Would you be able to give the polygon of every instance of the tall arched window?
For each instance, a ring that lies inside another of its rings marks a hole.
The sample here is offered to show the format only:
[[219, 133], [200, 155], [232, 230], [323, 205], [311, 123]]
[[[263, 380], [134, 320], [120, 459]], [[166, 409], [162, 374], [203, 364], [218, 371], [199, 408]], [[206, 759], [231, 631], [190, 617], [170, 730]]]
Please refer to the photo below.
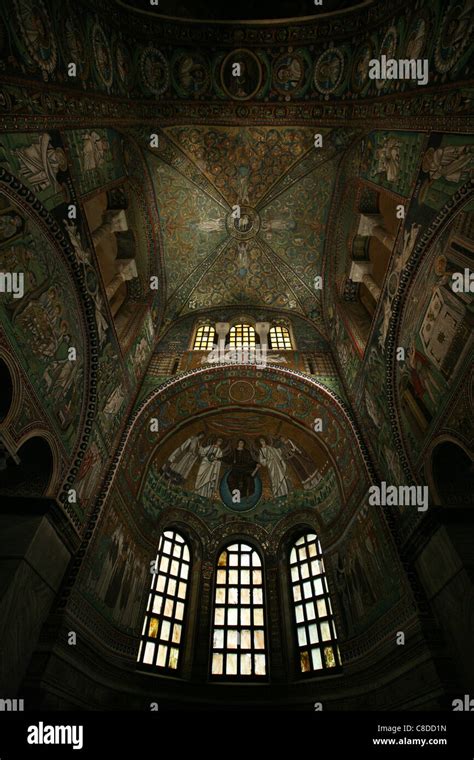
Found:
[[290, 334], [288, 328], [278, 325], [276, 325], [270, 328], [269, 337], [270, 349], [275, 350], [275, 349], [282, 350], [291, 350], [292, 346]]
[[241, 347], [255, 348], [256, 343], [255, 332], [253, 326], [244, 323], [242, 324], [238, 324], [231, 327], [229, 335], [229, 347], [232, 348], [243, 348]]
[[221, 552], [218, 560], [213, 617], [213, 639], [211, 672], [214, 677], [257, 679], [267, 676], [266, 644], [264, 614], [264, 591], [262, 562], [257, 552], [250, 546], [244, 543], [234, 543]]
[[215, 336], [215, 327], [209, 324], [201, 325], [197, 328], [193, 350], [202, 350], [211, 351], [213, 347]]
[[175, 531], [169, 530], [162, 533], [156, 559], [152, 565], [152, 581], [137, 660], [142, 665], [174, 671], [178, 669], [179, 660], [182, 648], [185, 607], [188, 593], [188, 583], [190, 571], [190, 551], [185, 539]]
[[308, 533], [298, 539], [293, 545], [290, 555], [290, 572], [297, 640], [301, 672], [306, 673], [337, 668], [341, 664], [336, 631], [320, 543], [315, 533]]

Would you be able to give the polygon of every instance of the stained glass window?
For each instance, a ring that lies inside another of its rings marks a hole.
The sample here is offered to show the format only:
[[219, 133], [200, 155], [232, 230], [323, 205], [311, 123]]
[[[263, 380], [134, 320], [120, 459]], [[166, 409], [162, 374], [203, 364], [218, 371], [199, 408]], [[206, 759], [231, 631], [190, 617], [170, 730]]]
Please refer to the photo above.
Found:
[[238, 324], [231, 328], [229, 336], [229, 348], [240, 348], [245, 347], [254, 348], [256, 344], [255, 331], [251, 325], [247, 324]]
[[173, 531], [165, 531], [161, 536], [156, 559], [152, 566], [152, 579], [140, 644], [137, 660], [140, 664], [153, 668], [161, 668], [172, 671], [177, 671], [182, 647], [185, 606], [187, 598], [190, 572], [190, 551], [185, 539], [179, 534]]
[[299, 668], [302, 673], [311, 673], [315, 671], [329, 671], [340, 667], [341, 663], [336, 631], [320, 542], [315, 534], [309, 533], [296, 540], [290, 554], [290, 579], [293, 602], [297, 644], [299, 656]]
[[213, 347], [215, 335], [215, 328], [211, 325], [200, 325], [197, 330], [194, 343], [194, 350], [202, 350], [211, 351]]
[[267, 676], [267, 663], [264, 606], [264, 586], [262, 562], [257, 552], [251, 547], [243, 543], [236, 543], [229, 546], [220, 554], [217, 565], [217, 573], [213, 614], [213, 631], [211, 673], [216, 678], [259, 680]]
[[279, 325], [271, 327], [269, 335], [269, 347], [273, 350], [277, 349], [282, 350], [292, 350], [292, 345], [289, 330], [285, 327]]

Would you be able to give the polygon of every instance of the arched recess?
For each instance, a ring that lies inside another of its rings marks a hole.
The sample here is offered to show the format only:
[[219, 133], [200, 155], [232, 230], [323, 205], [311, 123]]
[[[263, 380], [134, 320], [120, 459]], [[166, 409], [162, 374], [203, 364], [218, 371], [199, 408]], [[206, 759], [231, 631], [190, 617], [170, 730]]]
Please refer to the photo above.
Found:
[[39, 432], [30, 435], [20, 446], [14, 455], [8, 455], [3, 460], [3, 468], [0, 472], [0, 494], [7, 496], [30, 497], [39, 497], [49, 495], [51, 486], [55, 479], [56, 458], [51, 444], [43, 433]]
[[[439, 419], [439, 412], [454, 396], [465, 371], [473, 340], [468, 311], [462, 294], [451, 287], [452, 275], [468, 268], [474, 245], [469, 224], [472, 213], [467, 205], [473, 196], [474, 180], [470, 180], [457, 191], [424, 233], [420, 235], [407, 264], [400, 275], [398, 291], [393, 299], [385, 349], [385, 372], [388, 402], [393, 438], [406, 476], [412, 480], [419, 469], [421, 452], [428, 442], [433, 423]], [[397, 361], [396, 354], [400, 345], [406, 349], [406, 358], [404, 362]], [[447, 319], [444, 329], [442, 319]], [[437, 334], [441, 338], [436, 345]]]
[[18, 405], [20, 392], [17, 375], [13, 368], [13, 364], [5, 354], [0, 354], [0, 425], [5, 425], [12, 416]]
[[434, 502], [439, 506], [454, 507], [461, 507], [474, 506], [474, 464], [472, 454], [462, 442], [451, 436], [445, 435], [433, 441], [426, 458], [426, 470], [428, 482]]
[[[332, 531], [339, 532], [355, 506], [366, 493], [372, 473], [366, 450], [356, 426], [342, 400], [326, 387], [303, 374], [278, 368], [268, 368], [263, 371], [250, 367], [234, 367], [231, 373], [224, 367], [192, 371], [164, 385], [148, 397], [137, 411], [122, 439], [122, 449], [116, 461], [124, 457], [125, 468], [120, 468], [114, 486], [127, 493], [129, 502], [139, 504], [142, 510], [146, 505], [143, 498], [142, 479], [159, 447], [167, 446], [166, 457], [185, 441], [187, 425], [203, 423], [218, 413], [224, 412], [246, 418], [252, 414], [267, 415], [278, 422], [287, 439], [286, 425], [291, 425], [293, 434], [310, 438], [324, 451], [334, 471], [339, 490], [332, 487], [343, 522], [327, 517], [326, 522], [332, 523]], [[231, 517], [226, 501], [215, 518], [208, 510], [209, 500], [188, 492], [186, 497], [180, 496], [179, 488], [165, 492], [162, 509], [170, 499], [211, 521], [215, 525], [226, 516]], [[271, 506], [274, 512], [270, 524], [284, 515], [285, 493], [281, 491], [267, 497], [278, 501]], [[305, 490], [301, 487], [301, 495], [292, 506], [299, 508], [319, 502], [311, 489]], [[153, 511], [159, 507], [159, 494], [164, 485], [161, 477], [152, 491], [148, 503]], [[317, 434], [313, 428], [316, 420], [322, 420], [323, 430]], [[174, 446], [170, 437], [180, 434]], [[253, 520], [255, 513], [248, 511], [248, 517]], [[234, 435], [236, 445], [240, 433]], [[249, 504], [244, 507], [250, 510], [254, 507]], [[200, 435], [197, 428], [192, 435]], [[240, 422], [240, 430], [245, 422]]]
[[[127, 463], [119, 472], [113, 486], [130, 493], [130, 501], [143, 505], [142, 475], [147, 471], [157, 449], [164, 444], [168, 446], [167, 456], [172, 450], [171, 437], [177, 433], [183, 436], [177, 444], [184, 442], [186, 426], [194, 423], [196, 416], [201, 421], [212, 418], [219, 410], [240, 415], [259, 413], [279, 419], [282, 425], [289, 424], [306, 436], [311, 436], [326, 453], [336, 474], [339, 490], [339, 507], [344, 506], [341, 524], [332, 526], [334, 531], [342, 530], [354, 506], [366, 492], [373, 474], [365, 447], [356, 425], [343, 401], [327, 388], [303, 374], [278, 368], [268, 368], [263, 371], [250, 367], [237, 367], [231, 374], [224, 368], [195, 370], [165, 384], [148, 396], [136, 412], [122, 438], [121, 447], [113, 468], [122, 460]], [[205, 500], [188, 498], [179, 506], [185, 506], [198, 514], [205, 514]], [[313, 496], [309, 490], [304, 492], [308, 499], [293, 506], [300, 508], [310, 503]], [[323, 432], [315, 433], [313, 427], [316, 418], [323, 421]], [[176, 489], [173, 493], [180, 502], [179, 493]], [[154, 496], [155, 504], [157, 491], [162, 487], [159, 483]]]
[[[96, 322], [100, 313], [97, 278], [89, 260], [89, 255], [77, 224], [60, 223], [22, 182], [4, 168], [0, 166], [0, 192], [14, 208], [23, 221], [20, 234], [14, 241], [8, 240], [8, 246], [17, 245], [16, 259], [10, 256], [7, 268], [25, 273], [23, 298], [5, 302], [3, 325], [14, 353], [38, 396], [42, 399], [54, 430], [53, 436], [61, 439], [68, 454], [71, 468], [80, 468], [92, 429], [91, 425], [95, 417], [97, 399], [96, 394], [99, 340]], [[29, 327], [34, 309], [45, 315], [44, 320], [51, 328], [42, 343]], [[66, 488], [59, 496], [71, 520], [79, 527], [79, 518], [69, 503]], [[68, 346], [74, 346], [77, 353], [77, 362], [65, 362]], [[71, 488], [75, 481], [74, 473], [65, 477]]]
[[[335, 540], [367, 493], [370, 482], [376, 478], [370, 458], [355, 421], [345, 403], [333, 391], [302, 373], [278, 368], [267, 368], [262, 371], [252, 367], [237, 367], [230, 373], [227, 368], [215, 367], [190, 371], [170, 380], [151, 392], [132, 414], [127, 427], [123, 433], [114, 458], [97, 498], [81, 548], [80, 556], [92, 556], [88, 550], [92, 536], [100, 536], [103, 530], [94, 530], [102, 514], [108, 514], [103, 509], [105, 503], [109, 504], [112, 511], [116, 510], [115, 504], [121, 503], [135, 521], [139, 521], [144, 535], [150, 536], [157, 523], [171, 506], [182, 508], [188, 519], [199, 519], [210, 526], [231, 521], [234, 525], [238, 515], [225, 514], [213, 523], [208, 509], [201, 509], [205, 500], [197, 501], [188, 495], [180, 500], [176, 490], [171, 501], [167, 492], [162, 508], [151, 516], [144, 513], [142, 501], [138, 495], [142, 474], [158, 442], [172, 431], [187, 423], [194, 414], [215, 411], [217, 406], [228, 406], [230, 402], [237, 407], [247, 409], [249, 402], [241, 395], [243, 391], [255, 393], [254, 404], [262, 406], [267, 393], [269, 403], [271, 394], [270, 385], [275, 387], [274, 403], [280, 414], [291, 414], [308, 435], [315, 435], [312, 424], [316, 416], [326, 419], [327, 428], [322, 435], [325, 444], [333, 450], [333, 459], [338, 463], [343, 484], [344, 502], [340, 520], [335, 520], [328, 528], [328, 540]], [[69, 586], [64, 592], [59, 604], [64, 604], [81, 566], [80, 562], [70, 571]], [[263, 530], [262, 526], [253, 524], [246, 515], [248, 528]], [[238, 402], [231, 396], [237, 393], [242, 396]], [[158, 488], [152, 501], [159, 502]]]

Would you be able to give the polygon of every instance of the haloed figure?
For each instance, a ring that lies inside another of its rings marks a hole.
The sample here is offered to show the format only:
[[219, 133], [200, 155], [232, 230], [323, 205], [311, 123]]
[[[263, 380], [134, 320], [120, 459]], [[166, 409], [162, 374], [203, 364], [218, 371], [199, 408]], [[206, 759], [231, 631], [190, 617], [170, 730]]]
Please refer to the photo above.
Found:
[[273, 495], [275, 497], [283, 496], [288, 494], [290, 485], [289, 481], [286, 475], [287, 466], [279, 449], [267, 444], [266, 440], [263, 437], [259, 439], [260, 447], [259, 464], [267, 467], [271, 483]]
[[208, 498], [212, 497], [216, 489], [220, 472], [223, 453], [222, 450], [223, 438], [218, 438], [215, 443], [199, 448], [199, 453], [201, 457], [201, 462], [197, 473], [195, 487], [196, 492], [200, 495]]

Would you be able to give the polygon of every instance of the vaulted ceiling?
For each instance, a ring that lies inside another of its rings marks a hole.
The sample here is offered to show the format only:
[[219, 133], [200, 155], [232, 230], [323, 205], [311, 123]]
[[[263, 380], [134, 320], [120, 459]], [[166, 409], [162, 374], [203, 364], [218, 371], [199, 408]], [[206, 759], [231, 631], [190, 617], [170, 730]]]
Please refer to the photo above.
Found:
[[[290, 127], [263, 127], [185, 126], [167, 127], [159, 133], [159, 147], [147, 150], [147, 159], [154, 184], [160, 221], [165, 275], [166, 322], [195, 311], [234, 306], [275, 308], [309, 317], [322, 330], [321, 290], [315, 287], [315, 277], [322, 274], [325, 245], [325, 232], [339, 160], [352, 135], [342, 130]], [[315, 133], [322, 134], [322, 147], [315, 147]], [[240, 218], [234, 216], [239, 206]]]

